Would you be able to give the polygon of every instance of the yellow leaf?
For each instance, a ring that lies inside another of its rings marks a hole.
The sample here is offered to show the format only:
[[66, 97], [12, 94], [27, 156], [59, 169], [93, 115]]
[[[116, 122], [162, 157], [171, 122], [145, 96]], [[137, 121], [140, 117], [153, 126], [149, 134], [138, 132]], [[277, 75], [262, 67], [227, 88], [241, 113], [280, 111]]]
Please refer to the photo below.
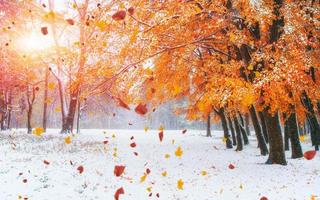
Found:
[[64, 139], [64, 140], [66, 144], [70, 144], [71, 142], [71, 137], [69, 136]]
[[305, 141], [305, 135], [300, 135], [299, 138], [300, 141], [303, 142]]
[[150, 194], [152, 187], [148, 187], [147, 190]]
[[104, 21], [98, 21], [100, 22], [96, 22], [96, 26], [101, 30], [99, 31], [104, 31], [106, 29], [107, 25], [108, 24]]
[[33, 130], [33, 134], [39, 136], [43, 133], [44, 133], [44, 129], [42, 127], [38, 127]]
[[208, 175], [207, 174], [207, 173], [204, 169], [202, 172], [201, 170], [201, 175], [204, 176]]
[[144, 175], [140, 177], [140, 183], [142, 183], [146, 180], [147, 176], [147, 174], [145, 172]]
[[170, 158], [170, 155], [169, 154], [165, 154], [165, 158], [168, 159]]
[[251, 71], [254, 69], [253, 65], [250, 65], [246, 68]]
[[176, 95], [180, 93], [181, 91], [181, 87], [178, 85], [174, 85], [173, 88], [173, 94]]
[[175, 144], [175, 140], [172, 140], [172, 144]]
[[240, 185], [240, 189], [243, 189], [243, 185], [241, 183]]
[[146, 126], [144, 129], [144, 130], [146, 133], [149, 129], [150, 128]]
[[182, 179], [179, 179], [177, 182], [177, 187], [179, 190], [183, 190], [184, 183]]
[[160, 125], [158, 130], [161, 131], [165, 130], [164, 129], [164, 126], [162, 125]]
[[112, 138], [115, 138], [116, 137], [115, 134], [112, 134]]
[[48, 89], [50, 90], [54, 90], [55, 88], [55, 84], [53, 82], [49, 82], [51, 83], [48, 83]]
[[61, 107], [56, 107], [54, 110], [54, 112], [61, 112]]
[[167, 176], [167, 171], [163, 171], [165, 172], [162, 172], [162, 176], [165, 177]]
[[176, 149], [175, 154], [177, 157], [181, 157], [183, 153], [183, 152], [180, 146]]
[[236, 35], [234, 33], [230, 33], [229, 38], [230, 36], [230, 41], [233, 42], [237, 41], [236, 40]]
[[115, 152], [114, 151], [113, 157], [117, 157], [117, 153]]

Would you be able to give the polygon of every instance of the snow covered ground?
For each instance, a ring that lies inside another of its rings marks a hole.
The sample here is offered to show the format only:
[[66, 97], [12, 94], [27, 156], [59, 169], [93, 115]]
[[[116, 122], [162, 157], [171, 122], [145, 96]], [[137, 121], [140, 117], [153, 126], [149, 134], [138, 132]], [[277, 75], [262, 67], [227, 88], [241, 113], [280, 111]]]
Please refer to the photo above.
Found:
[[[214, 138], [204, 137], [205, 132], [188, 130], [184, 135], [181, 130], [173, 131], [164, 131], [163, 142], [159, 142], [158, 131], [130, 130], [82, 130], [82, 134], [72, 137], [71, 144], [66, 144], [64, 138], [67, 136], [58, 134], [58, 130], [51, 130], [40, 136], [28, 135], [22, 130], [13, 131], [0, 133], [0, 200], [22, 199], [26, 198], [30, 200], [61, 199], [103, 199], [112, 200], [117, 189], [123, 187], [125, 194], [120, 195], [120, 200], [142, 200], [146, 199], [183, 200], [231, 200], [235, 199], [252, 200], [258, 200], [265, 195], [269, 200], [306, 199], [320, 199], [320, 157], [318, 153], [313, 160], [299, 159], [290, 159], [290, 152], [287, 152], [288, 166], [270, 165], [263, 164], [267, 158], [259, 155], [256, 142], [252, 136], [250, 140], [250, 144], [241, 152], [226, 150], [221, 138], [221, 132], [213, 131]], [[124, 173], [120, 178], [114, 175], [114, 165], [126, 165]], [[175, 152], [180, 145], [182, 152], [182, 157], [175, 156]], [[145, 177], [145, 181], [141, 183], [141, 178], [148, 168], [151, 172]], [[311, 145], [303, 143], [303, 151], [312, 149]], [[184, 182], [182, 190], [176, 186], [179, 179]], [[84, 171], [80, 174], [77, 168], [83, 166]], [[137, 143], [135, 149], [129, 145], [133, 142]], [[235, 165], [234, 169], [228, 168], [230, 164]], [[106, 140], [109, 144], [103, 144]]]

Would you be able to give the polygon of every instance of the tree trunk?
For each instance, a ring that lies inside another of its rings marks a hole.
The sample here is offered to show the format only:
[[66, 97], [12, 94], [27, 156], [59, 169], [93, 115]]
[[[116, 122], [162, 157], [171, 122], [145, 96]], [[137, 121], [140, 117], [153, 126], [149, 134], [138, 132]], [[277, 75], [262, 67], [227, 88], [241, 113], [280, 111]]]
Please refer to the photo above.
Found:
[[212, 137], [211, 132], [211, 120], [210, 113], [207, 118], [207, 132], [206, 136], [208, 137]]
[[72, 131], [74, 120], [74, 118], [76, 110], [77, 104], [78, 90], [76, 89], [75, 93], [72, 93], [71, 96], [69, 105], [69, 109], [68, 114], [66, 118], [64, 124], [63, 122], [62, 131], [60, 132], [65, 133], [71, 133]]
[[44, 91], [44, 95], [43, 110], [42, 127], [44, 130], [45, 132], [47, 128], [47, 113], [48, 97], [48, 83], [49, 73], [49, 69], [47, 65], [46, 67], [45, 74]]
[[251, 119], [255, 132], [257, 138], [258, 144], [260, 150], [260, 154], [263, 155], [267, 155], [268, 153], [268, 148], [266, 144], [265, 139], [262, 134], [262, 131], [259, 122], [258, 118], [257, 113], [254, 106], [250, 106], [249, 110], [251, 118]]
[[240, 132], [241, 132], [244, 143], [244, 145], [248, 145], [249, 143], [248, 137], [245, 129], [245, 122], [241, 114], [239, 112], [239, 116], [241, 124], [239, 124]]
[[78, 135], [80, 132], [80, 116], [81, 112], [80, 114], [81, 110], [81, 106], [80, 108], [81, 105], [79, 97], [78, 99], [77, 114], [77, 131], [76, 131]]
[[267, 109], [264, 109], [263, 113], [265, 120], [267, 128], [269, 139], [269, 143], [270, 151], [268, 159], [266, 163], [267, 164], [274, 164], [287, 165], [287, 164], [284, 151], [282, 134], [281, 133], [281, 129], [280, 125], [279, 116], [277, 112], [272, 115], [269, 113]]
[[245, 116], [245, 127], [247, 135], [251, 135], [250, 129], [249, 124], [250, 126], [250, 118], [249, 113], [246, 113]]
[[287, 122], [285, 122], [284, 127], [284, 147], [285, 151], [289, 151], [289, 136], [290, 138], [289, 133], [289, 128]]
[[233, 124], [231, 118], [228, 116], [227, 118], [230, 130], [231, 130], [232, 140], [233, 145], [234, 147], [237, 143], [236, 140], [236, 136]]
[[27, 115], [27, 133], [30, 134], [32, 133], [32, 128], [31, 124], [32, 112], [33, 107], [30, 103], [28, 108]]
[[220, 108], [218, 112], [219, 115], [221, 119], [221, 122], [224, 133], [224, 137], [226, 141], [226, 148], [230, 149], [231, 147], [232, 149], [232, 141], [231, 143], [230, 136], [228, 130], [227, 122], [226, 117], [224, 112], [224, 108]]
[[243, 150], [242, 135], [241, 137], [240, 125], [238, 121], [237, 117], [235, 117], [233, 118], [236, 132], [237, 144], [236, 152], [237, 151], [241, 151]]
[[292, 157], [293, 159], [303, 157], [303, 154], [299, 138], [299, 132], [297, 120], [296, 113], [294, 112], [290, 114], [290, 115], [286, 122], [288, 128], [288, 132], [290, 140], [291, 145]]
[[267, 143], [269, 142], [267, 129], [264, 117], [262, 112], [258, 111], [260, 112], [258, 112], [261, 124], [262, 131], [263, 135], [264, 138], [266, 143]]

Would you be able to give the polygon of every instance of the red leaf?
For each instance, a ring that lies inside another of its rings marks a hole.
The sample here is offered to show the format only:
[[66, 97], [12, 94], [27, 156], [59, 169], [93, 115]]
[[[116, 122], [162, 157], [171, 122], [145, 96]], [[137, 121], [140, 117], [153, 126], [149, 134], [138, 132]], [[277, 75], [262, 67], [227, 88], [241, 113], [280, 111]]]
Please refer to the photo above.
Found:
[[261, 200], [268, 200], [268, 198], [264, 196], [259, 199]]
[[117, 190], [114, 195], [115, 200], [119, 200], [119, 198], [120, 194], [124, 194], [124, 190], [122, 186], [121, 188], [117, 189]]
[[114, 175], [118, 177], [121, 176], [124, 171], [125, 167], [126, 166], [116, 165], [114, 168]]
[[141, 104], [141, 103], [135, 108], [135, 112], [141, 115], [145, 115], [148, 111], [146, 105], [147, 104]]
[[118, 104], [119, 106], [124, 108], [130, 110], [129, 106], [125, 103], [119, 98], [118, 99]]
[[187, 131], [187, 129], [184, 129], [182, 132], [184, 135]]
[[47, 35], [48, 33], [48, 28], [46, 27], [41, 27], [41, 31], [43, 35]]
[[150, 198], [152, 195], [152, 193], [150, 193], [149, 196]]
[[134, 14], [134, 8], [132, 7], [131, 6], [128, 10], [129, 14], [132, 15]]
[[108, 143], [107, 139], [106, 141], [103, 141], [103, 144], [108, 144]]
[[138, 153], [136, 152], [133, 153], [135, 154], [133, 155], [138, 156]]
[[46, 160], [42, 161], [45, 163], [43, 164], [49, 165], [50, 163], [50, 162]]
[[134, 125], [132, 123], [128, 123], [128, 125], [131, 125], [129, 126]]
[[126, 11], [125, 10], [121, 10], [112, 15], [112, 19], [117, 20], [115, 21], [119, 21], [125, 19], [126, 15]]
[[147, 175], [148, 174], [152, 173], [151, 172], [151, 171], [148, 167], [146, 170]]
[[133, 140], [134, 138], [134, 136], [131, 136], [130, 140]]
[[161, 197], [160, 196], [159, 193], [156, 194], [157, 198]]
[[234, 169], [236, 167], [232, 164], [229, 164], [228, 168], [229, 166], [229, 169]]
[[159, 136], [160, 142], [162, 142], [164, 134], [163, 135], [163, 131], [161, 131], [160, 133], [159, 131]]
[[70, 25], [74, 25], [75, 23], [73, 19], [66, 19], [66, 22]]
[[312, 160], [315, 156], [316, 155], [316, 151], [315, 150], [311, 150], [304, 153], [304, 158], [306, 158], [308, 160]]
[[80, 166], [76, 169], [78, 170], [80, 174], [83, 173], [84, 169], [84, 167], [82, 166]]
[[23, 179], [23, 183], [27, 183], [27, 179]]
[[133, 148], [137, 147], [136, 146], [136, 143], [134, 142], [129, 145]]

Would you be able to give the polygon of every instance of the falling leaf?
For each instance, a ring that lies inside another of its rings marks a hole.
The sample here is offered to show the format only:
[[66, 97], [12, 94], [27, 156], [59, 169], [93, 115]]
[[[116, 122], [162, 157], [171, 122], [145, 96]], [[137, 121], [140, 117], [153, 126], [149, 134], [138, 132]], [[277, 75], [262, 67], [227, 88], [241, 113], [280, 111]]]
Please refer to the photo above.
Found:
[[27, 179], [23, 179], [23, 183], [27, 183]]
[[254, 69], [253, 65], [250, 65], [246, 68], [251, 71]]
[[201, 170], [201, 175], [204, 176], [208, 175], [207, 174], [207, 173], [204, 169], [202, 172]]
[[112, 138], [115, 138], [116, 137], [115, 134], [112, 134]]
[[147, 104], [140, 104], [142, 103], [138, 104], [138, 106], [136, 106], [135, 111], [137, 113], [141, 115], [145, 115], [148, 111], [146, 105]]
[[49, 82], [48, 85], [48, 89], [50, 90], [54, 90], [55, 88], [55, 84], [53, 82]]
[[51, 164], [50, 163], [49, 161], [45, 160], [42, 162], [47, 165]]
[[114, 168], [114, 175], [118, 177], [121, 176], [125, 169], [125, 166], [120, 165], [116, 165]]
[[105, 21], [100, 21], [96, 23], [96, 26], [102, 31], [104, 31], [108, 25], [107, 24]]
[[137, 147], [136, 146], [136, 143], [134, 142], [129, 145], [133, 148]]
[[241, 188], [239, 189], [243, 189], [243, 185], [241, 183], [239, 187]]
[[138, 153], [136, 152], [133, 153], [135, 154], [133, 155], [138, 156]]
[[147, 173], [144, 173], [144, 175], [140, 177], [140, 183], [142, 183], [146, 180], [147, 176]]
[[39, 136], [43, 134], [44, 133], [44, 129], [42, 127], [38, 127], [34, 129], [33, 132], [34, 135]]
[[118, 189], [117, 189], [114, 195], [115, 200], [119, 200], [119, 197], [120, 195], [125, 193], [123, 187], [122, 187]]
[[147, 175], [148, 174], [152, 173], [151, 172], [151, 171], [148, 167], [146, 170]]
[[132, 7], [131, 6], [128, 10], [129, 14], [132, 15], [134, 14], [134, 8]]
[[165, 158], [168, 159], [170, 158], [170, 155], [169, 154], [165, 154]]
[[158, 199], [160, 196], [160, 194], [158, 193], [156, 195]]
[[308, 160], [312, 160], [315, 156], [316, 155], [316, 151], [315, 150], [311, 150], [304, 153], [304, 158]]
[[232, 164], [229, 164], [228, 168], [230, 169], [234, 169], [236, 167]]
[[106, 141], [103, 141], [103, 144], [108, 144], [108, 143], [107, 139]]
[[80, 165], [77, 169], [80, 174], [82, 174], [84, 170], [84, 167]]
[[41, 27], [41, 32], [43, 35], [47, 35], [48, 33], [48, 28], [46, 27]]
[[182, 132], [182, 134], [185, 134], [187, 131], [187, 129], [184, 129]]
[[125, 10], [121, 10], [112, 15], [112, 19], [117, 20], [115, 21], [119, 21], [125, 19], [126, 15], [126, 11]]
[[162, 142], [164, 134], [163, 135], [163, 131], [159, 132], [158, 136], [159, 134], [159, 138], [160, 142]]
[[305, 135], [300, 135], [299, 138], [300, 141], [303, 142], [305, 141]]
[[177, 182], [177, 187], [179, 190], [183, 190], [184, 183], [182, 179], [179, 179]]
[[130, 110], [129, 106], [125, 103], [119, 98], [118, 99], [118, 104], [119, 106], [124, 108], [128, 110]]
[[147, 190], [149, 192], [151, 192], [152, 188], [153, 187], [148, 187]]
[[183, 153], [183, 152], [180, 146], [176, 149], [175, 154], [177, 157], [181, 157]]
[[228, 138], [224, 137], [222, 139], [223, 143], [226, 143], [227, 139]]
[[66, 19], [66, 21], [70, 26], [71, 24], [71, 26], [75, 24], [74, 20], [72, 19]]
[[264, 196], [259, 199], [261, 200], [268, 200], [268, 198]]
[[160, 125], [158, 129], [160, 131], [164, 131], [164, 126], [162, 125]]
[[146, 133], [149, 129], [150, 128], [146, 126], [144, 129], [144, 130]]
[[168, 176], [167, 175], [167, 171], [164, 171], [164, 173], [163, 171], [161, 175], [164, 177]]
[[64, 140], [66, 144], [70, 144], [71, 142], [71, 137], [70, 136], [66, 136], [68, 137], [64, 138]]

